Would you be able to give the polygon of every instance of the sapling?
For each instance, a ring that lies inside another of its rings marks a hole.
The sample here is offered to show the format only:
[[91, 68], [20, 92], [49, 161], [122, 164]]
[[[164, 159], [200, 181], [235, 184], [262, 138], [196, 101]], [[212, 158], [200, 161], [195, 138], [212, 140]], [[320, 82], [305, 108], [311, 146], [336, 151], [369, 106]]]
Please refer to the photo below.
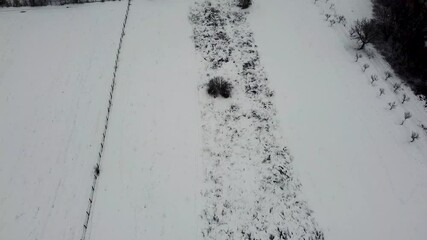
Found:
[[379, 91], [379, 96], [381, 96], [385, 94], [385, 92], [384, 88], [380, 88]]
[[375, 53], [372, 51], [366, 51], [366, 53], [369, 59], [371, 59], [375, 58]]
[[403, 94], [402, 102], [401, 103], [403, 104], [411, 99], [405, 94]]
[[385, 74], [385, 81], [386, 81], [392, 77], [392, 73], [388, 71], [386, 71]]
[[365, 72], [367, 68], [368, 69], [370, 67], [369, 64], [364, 64], [362, 67], [362, 71]]
[[413, 142], [419, 138], [419, 134], [416, 132], [412, 132], [411, 137], [411, 141], [409, 142]]
[[376, 75], [371, 75], [371, 83], [373, 86], [374, 82], [378, 81], [378, 76]]
[[396, 92], [399, 91], [401, 87], [401, 84], [397, 83], [394, 83], [393, 85], [393, 89], [394, 93], [398, 93]]
[[327, 13], [326, 15], [325, 13], [326, 20], [324, 21], [329, 21], [329, 19], [331, 16], [331, 15]]
[[362, 54], [358, 53], [356, 53], [355, 58], [355, 62], [358, 62], [359, 59], [362, 58]]
[[330, 22], [330, 27], [331, 27], [337, 22], [333, 19], [332, 19], [328, 22]]
[[404, 119], [401, 123], [400, 125], [403, 125], [407, 119], [411, 118], [412, 116], [413, 115], [409, 112], [405, 112], [404, 115]]
[[330, 10], [331, 8], [331, 10], [335, 8], [335, 4], [333, 3], [332, 3], [329, 8]]
[[339, 15], [337, 19], [338, 19], [338, 23], [340, 23], [344, 25], [345, 27], [346, 25], [346, 19], [343, 15]]
[[389, 110], [393, 110], [396, 106], [396, 103], [394, 102], [389, 102], [388, 105], [390, 106]]

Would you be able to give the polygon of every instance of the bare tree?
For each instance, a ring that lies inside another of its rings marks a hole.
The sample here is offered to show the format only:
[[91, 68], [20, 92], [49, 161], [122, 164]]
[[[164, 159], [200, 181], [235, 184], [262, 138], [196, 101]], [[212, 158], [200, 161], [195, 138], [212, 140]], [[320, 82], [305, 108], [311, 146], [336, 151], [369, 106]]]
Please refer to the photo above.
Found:
[[356, 52], [355, 58], [355, 62], [358, 62], [359, 59], [362, 58], [362, 54]]
[[384, 88], [380, 88], [379, 91], [379, 96], [381, 96], [385, 94], [385, 92]]
[[388, 104], [390, 108], [389, 109], [389, 110], [393, 110], [396, 106], [396, 103], [394, 102], [389, 102]]
[[410, 98], [405, 94], [403, 94], [402, 101], [401, 103], [404, 104], [406, 102], [410, 100]]
[[378, 81], [378, 76], [376, 75], [371, 75], [371, 84], [374, 85], [374, 82]]
[[367, 69], [371, 66], [368, 64], [364, 64], [362, 67], [362, 71], [365, 72], [366, 70]]
[[386, 81], [393, 76], [391, 72], [390, 71], [386, 71], [385, 74], [385, 81]]
[[404, 119], [401, 123], [400, 125], [403, 125], [407, 119], [411, 118], [412, 116], [413, 115], [409, 112], [405, 112], [404, 115]]
[[411, 137], [411, 141], [409, 142], [413, 142], [419, 138], [419, 134], [416, 132], [412, 132]]
[[393, 84], [393, 90], [396, 94], [398, 90], [399, 91], [401, 88], [401, 84], [397, 83]]
[[367, 45], [365, 44], [371, 43], [377, 38], [378, 34], [373, 20], [368, 20], [365, 18], [361, 20], [356, 20], [355, 24], [351, 27], [350, 32], [350, 38], [357, 41], [359, 45], [358, 49], [361, 50]]

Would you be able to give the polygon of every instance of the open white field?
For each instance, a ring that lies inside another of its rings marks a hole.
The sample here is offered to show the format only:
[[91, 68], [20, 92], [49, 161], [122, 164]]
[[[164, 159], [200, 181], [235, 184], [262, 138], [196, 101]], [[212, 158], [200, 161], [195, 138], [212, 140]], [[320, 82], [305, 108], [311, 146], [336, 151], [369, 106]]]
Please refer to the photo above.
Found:
[[99, 148], [107, 104], [108, 93], [125, 7], [124, 1], [115, 3], [95, 4], [27, 9], [26, 13], [20, 13], [21, 9], [0, 9], [0, 183], [0, 239], [11, 240], [37, 239], [42, 240], [67, 239], [80, 239], [94, 167]]

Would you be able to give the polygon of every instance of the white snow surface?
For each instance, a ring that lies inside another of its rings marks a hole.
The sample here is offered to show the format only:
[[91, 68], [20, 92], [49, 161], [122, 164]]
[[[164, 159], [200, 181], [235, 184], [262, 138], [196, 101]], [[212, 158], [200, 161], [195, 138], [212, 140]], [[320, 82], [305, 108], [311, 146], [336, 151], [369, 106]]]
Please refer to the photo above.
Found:
[[40, 239], [38, 240], [80, 239], [93, 175], [93, 170], [98, 152], [107, 105], [107, 99], [125, 7], [125, 2], [64, 6], [59, 7], [25, 8], [28, 12], [20, 13], [23, 9], [0, 9], [0, 180], [0, 239], [9, 240]]
[[197, 100], [198, 65], [193, 44], [191, 40], [191, 26], [188, 21], [188, 12], [191, 1], [133, 1], [130, 10], [117, 73], [114, 101], [112, 107], [97, 191], [95, 196], [93, 212], [87, 238], [92, 240], [119, 239], [135, 240], [140, 239], [201, 239], [200, 235], [198, 201], [200, 194], [200, 155], [201, 135], [200, 112]]
[[[125, 239], [249, 239], [253, 237], [267, 239], [275, 236], [324, 238], [330, 240], [426, 239], [427, 232], [427, 133], [418, 126], [427, 124], [427, 113], [423, 103], [405, 86], [395, 94], [392, 85], [402, 81], [395, 76], [384, 82], [384, 72], [392, 70], [372, 48], [367, 48], [377, 56], [371, 59], [362, 51], [363, 57], [356, 63], [354, 45], [348, 38], [348, 26], [356, 19], [371, 16], [371, 0], [293, 0], [258, 0], [248, 9], [241, 23], [235, 9], [227, 10], [234, 22], [223, 29], [226, 35], [218, 34], [215, 43], [222, 43], [204, 52], [196, 51], [189, 15], [195, 0], [133, 0], [120, 55], [113, 101], [95, 197], [86, 238], [92, 240]], [[52, 7], [0, 9], [0, 239], [11, 240], [76, 240], [80, 239], [104, 126], [114, 63], [126, 7], [126, 1]], [[231, 99], [209, 98], [204, 84], [213, 76], [221, 75], [234, 84]], [[333, 20], [344, 14], [347, 25], [325, 22], [325, 14], [331, 14]], [[228, 56], [232, 61], [224, 63], [230, 45], [238, 49]], [[410, 144], [411, 132], [418, 132], [421, 138]], [[412, 118], [400, 125], [406, 111], [412, 112]], [[221, 68], [212, 68], [209, 59], [225, 65]], [[404, 92], [410, 98], [410, 102], [401, 103]], [[245, 76], [248, 72], [254, 76], [256, 85]], [[377, 75], [380, 80], [371, 84], [371, 75]], [[253, 96], [247, 93], [247, 86], [256, 90]], [[389, 110], [389, 102], [396, 102], [396, 109]], [[371, 65], [365, 72], [361, 71], [362, 64]], [[385, 89], [385, 95], [379, 96], [379, 88]], [[224, 42], [224, 35], [233, 39]]]

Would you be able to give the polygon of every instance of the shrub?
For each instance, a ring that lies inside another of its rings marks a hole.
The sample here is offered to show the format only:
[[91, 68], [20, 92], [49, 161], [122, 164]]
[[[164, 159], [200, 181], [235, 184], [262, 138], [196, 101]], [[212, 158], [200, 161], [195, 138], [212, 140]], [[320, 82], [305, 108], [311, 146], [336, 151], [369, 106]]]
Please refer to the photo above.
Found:
[[214, 97], [215, 98], [219, 95], [220, 95], [225, 98], [229, 98], [231, 95], [231, 91], [232, 87], [230, 83], [226, 81], [221, 77], [216, 77], [212, 79], [211, 79], [208, 84], [208, 94]]
[[238, 0], [238, 6], [243, 9], [245, 9], [249, 8], [252, 4], [252, 0]]

